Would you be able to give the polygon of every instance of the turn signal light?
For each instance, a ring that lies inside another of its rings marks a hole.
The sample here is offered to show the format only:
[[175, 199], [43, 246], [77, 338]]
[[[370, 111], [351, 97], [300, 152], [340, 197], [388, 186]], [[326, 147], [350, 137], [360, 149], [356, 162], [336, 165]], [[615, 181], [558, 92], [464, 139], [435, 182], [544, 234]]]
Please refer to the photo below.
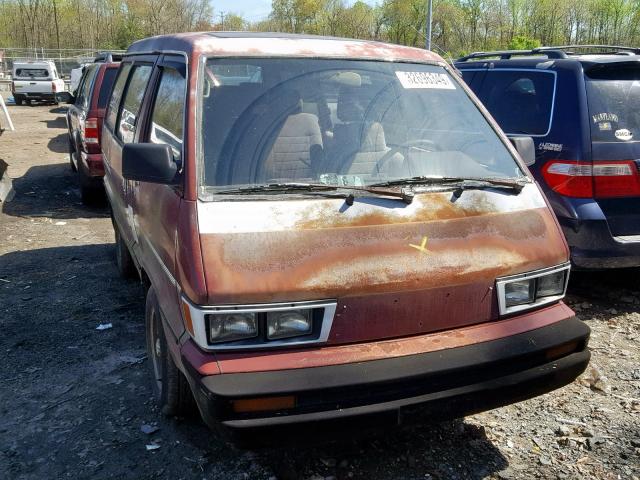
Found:
[[295, 396], [281, 396], [279, 397], [270, 397], [232, 400], [232, 406], [235, 413], [240, 413], [281, 410], [294, 408], [296, 404], [296, 400]]

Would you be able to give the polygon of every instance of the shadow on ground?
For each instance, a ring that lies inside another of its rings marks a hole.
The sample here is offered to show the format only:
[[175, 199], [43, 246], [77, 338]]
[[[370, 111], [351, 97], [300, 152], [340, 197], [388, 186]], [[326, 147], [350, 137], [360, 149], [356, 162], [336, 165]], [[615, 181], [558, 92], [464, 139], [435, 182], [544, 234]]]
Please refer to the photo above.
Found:
[[60, 153], [69, 153], [69, 144], [68, 135], [66, 132], [60, 134], [55, 137], [51, 138], [46, 146], [53, 152]]
[[13, 187], [15, 191], [15, 198], [10, 202], [1, 204], [3, 213], [7, 215], [25, 217], [38, 217], [45, 216], [54, 219], [89, 218], [109, 217], [106, 201], [99, 205], [90, 207], [84, 206], [81, 202], [77, 180], [68, 163], [56, 164], [33, 166], [21, 177], [13, 179]]
[[54, 119], [41, 120], [42, 123], [46, 123], [47, 128], [66, 128], [67, 126], [66, 120], [64, 116], [58, 116]]

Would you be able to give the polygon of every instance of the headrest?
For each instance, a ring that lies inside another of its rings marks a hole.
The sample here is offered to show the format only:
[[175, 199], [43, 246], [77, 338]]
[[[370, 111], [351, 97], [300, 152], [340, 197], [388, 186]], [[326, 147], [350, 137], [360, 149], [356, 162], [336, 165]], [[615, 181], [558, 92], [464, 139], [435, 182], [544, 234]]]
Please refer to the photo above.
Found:
[[386, 151], [387, 147], [385, 137], [384, 130], [381, 124], [377, 122], [375, 122], [365, 129], [360, 148], [360, 152], [375, 152]]
[[339, 92], [337, 107], [337, 116], [341, 121], [346, 122], [363, 121], [364, 113], [364, 109], [360, 102], [359, 93], [361, 96], [360, 87], [342, 87]]
[[279, 91], [275, 93], [275, 100], [279, 103], [281, 108], [289, 115], [296, 114], [302, 112], [302, 101], [300, 93], [294, 89], [286, 88], [288, 89], [278, 89]]

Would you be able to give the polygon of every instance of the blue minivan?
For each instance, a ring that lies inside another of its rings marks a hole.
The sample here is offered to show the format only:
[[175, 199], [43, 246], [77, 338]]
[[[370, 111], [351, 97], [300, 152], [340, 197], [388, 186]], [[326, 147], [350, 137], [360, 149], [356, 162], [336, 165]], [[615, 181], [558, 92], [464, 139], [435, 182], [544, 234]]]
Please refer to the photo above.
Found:
[[484, 104], [508, 136], [532, 136], [536, 150], [536, 163], [529, 167], [546, 194], [559, 220], [571, 249], [572, 262], [577, 268], [592, 269], [634, 267], [640, 266], [640, 49], [624, 47], [594, 46], [567, 46], [563, 47], [545, 47], [524, 51], [501, 51], [473, 53], [456, 61], [455, 65], [467, 83]]

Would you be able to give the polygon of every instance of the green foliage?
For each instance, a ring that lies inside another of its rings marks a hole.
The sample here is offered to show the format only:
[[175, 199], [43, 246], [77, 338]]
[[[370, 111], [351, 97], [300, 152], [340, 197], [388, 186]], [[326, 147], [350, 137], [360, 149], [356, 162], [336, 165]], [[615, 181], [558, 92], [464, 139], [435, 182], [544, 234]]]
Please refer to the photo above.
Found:
[[517, 35], [512, 38], [508, 45], [508, 49], [513, 50], [528, 50], [536, 48], [541, 46], [541, 42], [539, 40], [522, 35]]
[[[182, 31], [229, 30], [279, 31], [382, 40], [424, 48], [425, 40], [427, 0], [381, 0], [376, 7], [360, 0], [272, 0], [272, 11], [268, 18], [251, 23], [238, 14], [227, 13], [223, 19], [215, 17], [216, 23], [212, 24], [214, 0], [0, 0], [0, 47], [85, 48], [125, 48], [133, 41], [148, 36]], [[471, 51], [498, 49], [528, 49], [543, 45], [588, 43], [639, 45], [640, 41], [640, 0], [433, 0], [433, 46], [438, 53], [449, 52], [454, 56]]]

